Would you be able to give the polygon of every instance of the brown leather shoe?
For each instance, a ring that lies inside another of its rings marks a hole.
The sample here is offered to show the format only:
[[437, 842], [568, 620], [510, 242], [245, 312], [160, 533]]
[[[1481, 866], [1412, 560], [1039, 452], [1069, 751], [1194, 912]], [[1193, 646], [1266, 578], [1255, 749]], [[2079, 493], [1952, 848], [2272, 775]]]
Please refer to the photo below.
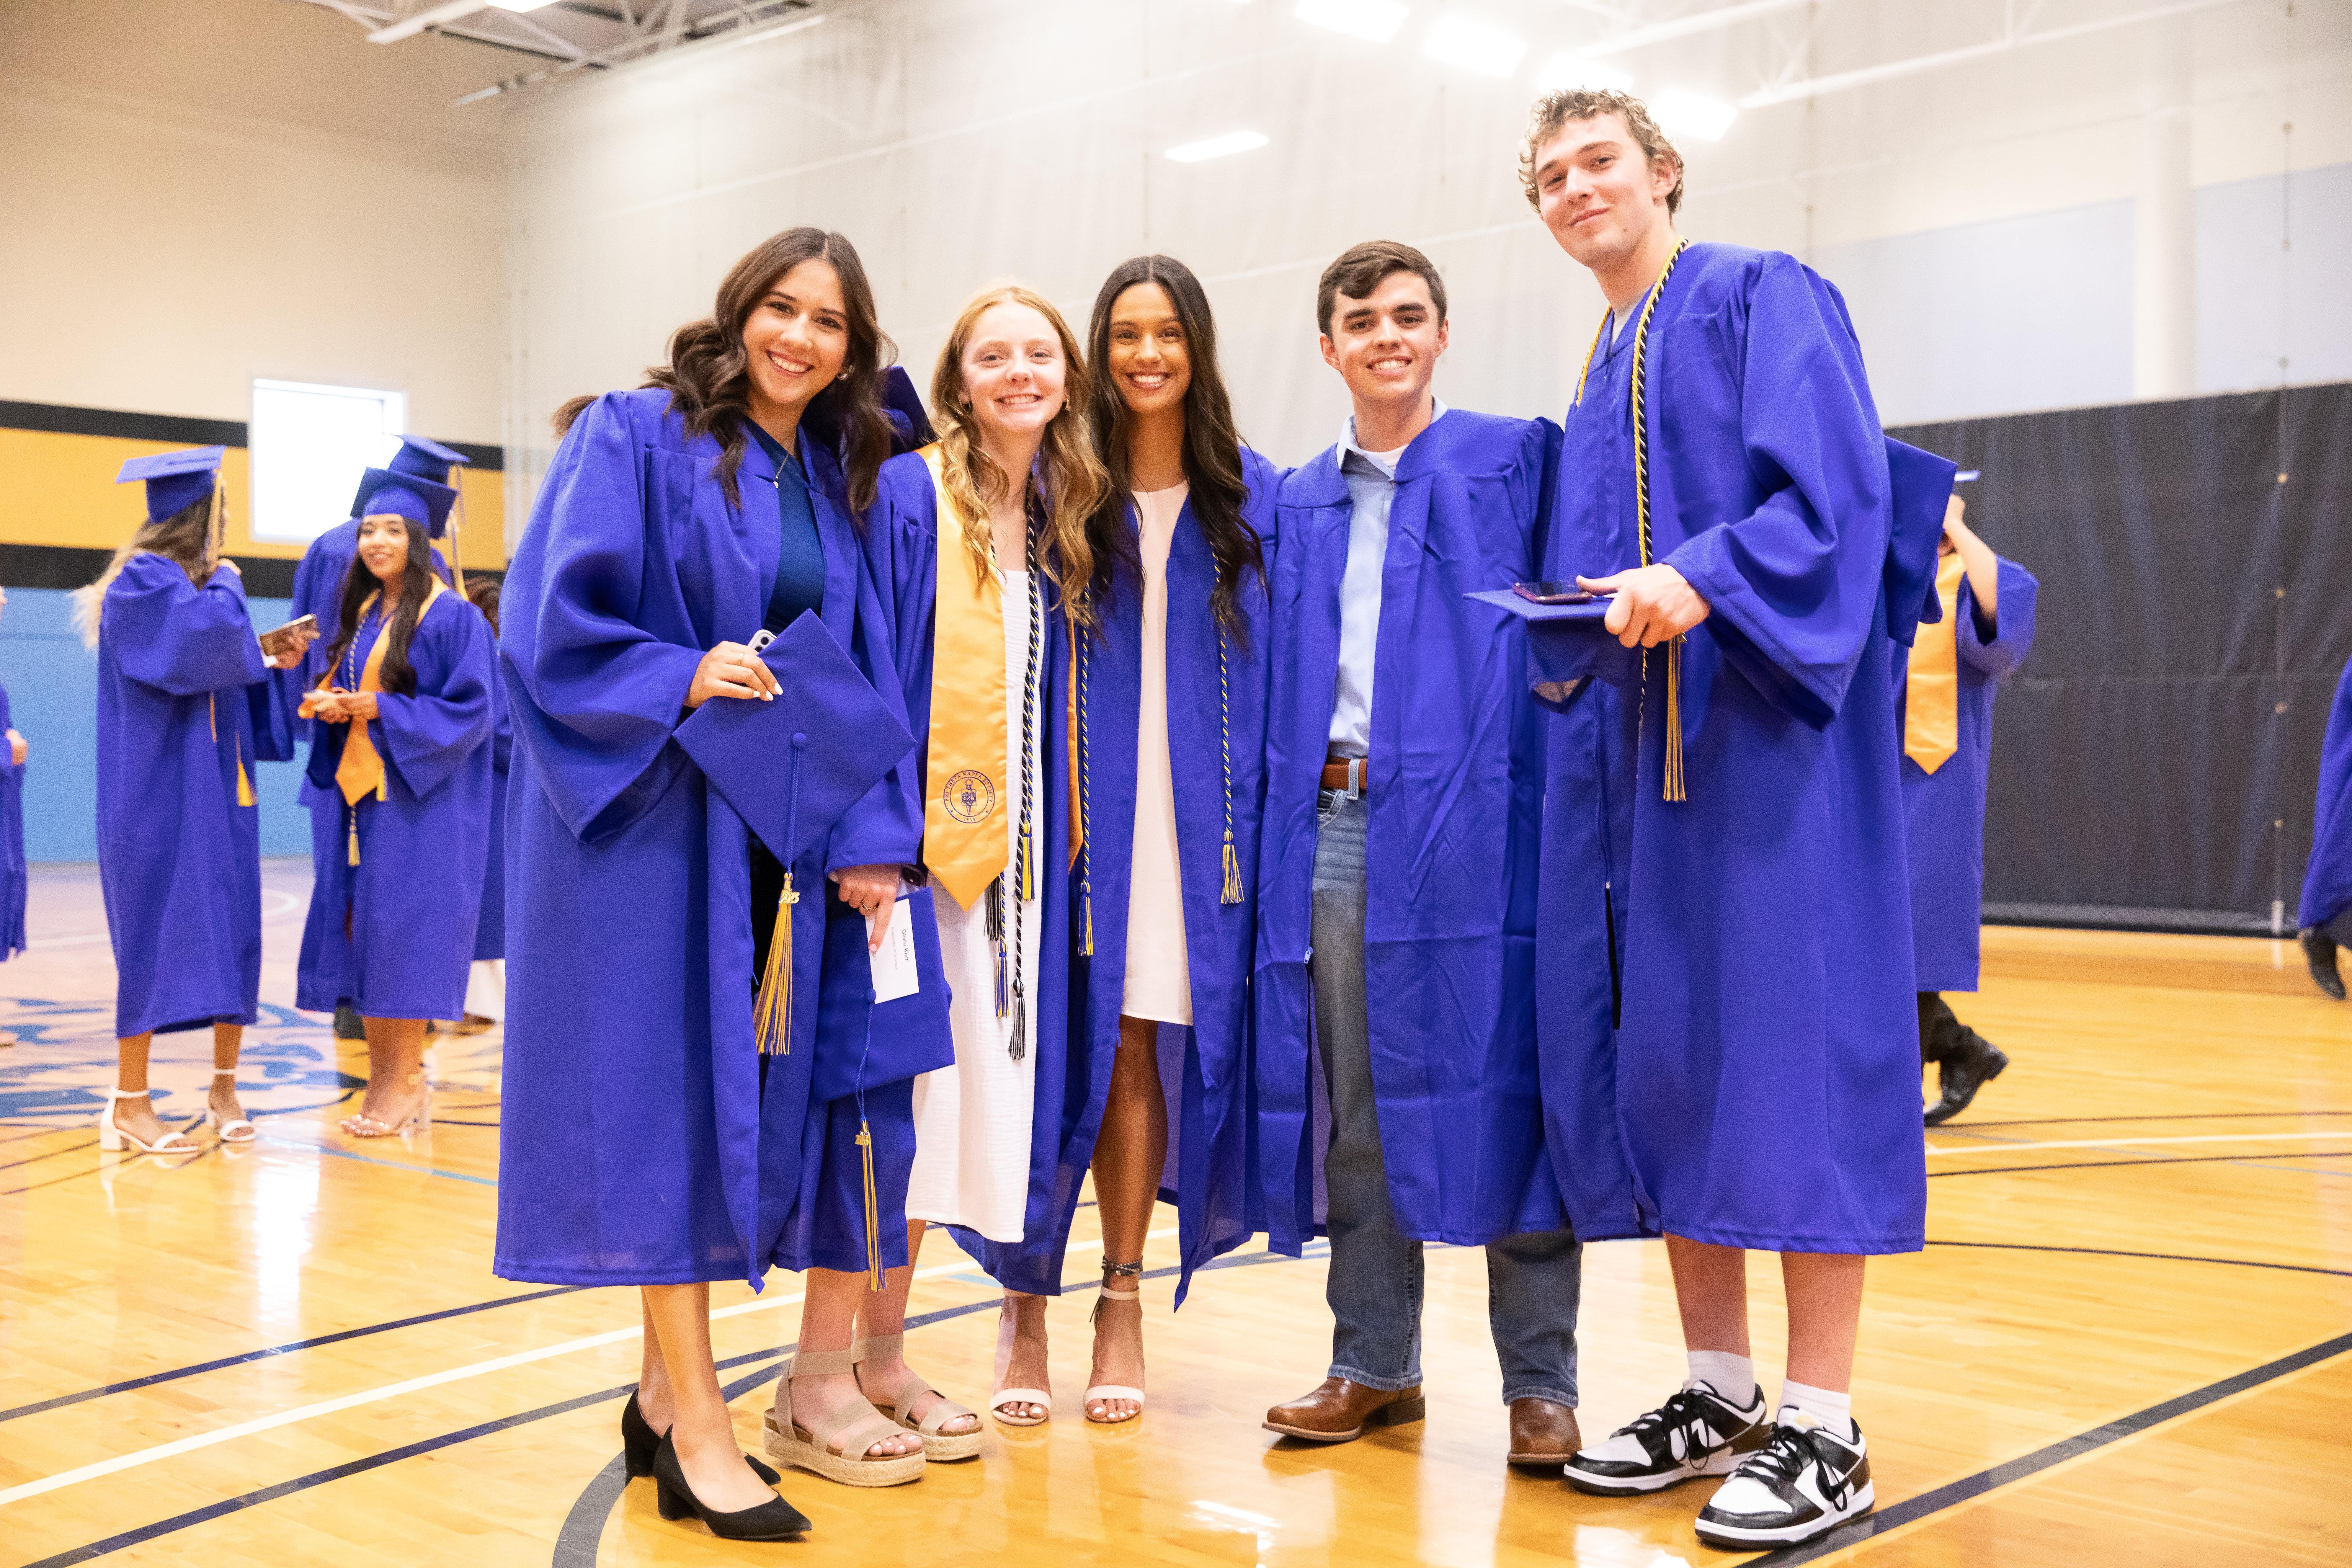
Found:
[[1298, 1400], [1269, 1409], [1264, 1427], [1287, 1436], [1322, 1443], [1339, 1443], [1360, 1438], [1368, 1426], [1391, 1426], [1418, 1421], [1425, 1415], [1425, 1401], [1418, 1385], [1400, 1391], [1374, 1390], [1339, 1377], [1329, 1377], [1314, 1392]]
[[1509, 1464], [1560, 1468], [1580, 1447], [1580, 1434], [1573, 1408], [1543, 1398], [1529, 1396], [1510, 1403], [1510, 1435], [1507, 1460]]

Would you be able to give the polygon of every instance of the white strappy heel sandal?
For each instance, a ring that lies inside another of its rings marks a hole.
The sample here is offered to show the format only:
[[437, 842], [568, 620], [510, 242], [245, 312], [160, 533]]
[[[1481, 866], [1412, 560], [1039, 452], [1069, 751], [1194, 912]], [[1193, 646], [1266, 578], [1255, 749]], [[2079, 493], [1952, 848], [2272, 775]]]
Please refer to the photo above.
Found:
[[[1109, 1384], [1090, 1385], [1083, 1394], [1086, 1420], [1096, 1425], [1118, 1425], [1139, 1418], [1147, 1396], [1140, 1387]], [[1107, 1280], [1101, 1288], [1090, 1321], [1098, 1321], [1107, 1303], [1113, 1301], [1140, 1303], [1139, 1286], [1122, 1289], [1115, 1287]], [[1106, 1257], [1103, 1261], [1105, 1272], [1112, 1279], [1137, 1279], [1141, 1273], [1141, 1261], [1118, 1265]], [[1137, 1408], [1130, 1415], [1096, 1415], [1093, 1406], [1111, 1400], [1131, 1401]]]
[[888, 1487], [922, 1479], [928, 1459], [923, 1451], [896, 1456], [873, 1456], [869, 1451], [876, 1442], [901, 1435], [900, 1424], [878, 1412], [862, 1394], [856, 1394], [829, 1416], [818, 1418], [804, 1426], [797, 1421], [791, 1402], [791, 1383], [795, 1373], [815, 1376], [854, 1372], [853, 1351], [799, 1353], [786, 1363], [773, 1405], [763, 1416], [765, 1452], [781, 1462], [849, 1486]]
[[[968, 1433], [948, 1435], [940, 1429], [955, 1420], [977, 1414], [943, 1395], [908, 1367], [898, 1388], [872, 1391], [866, 1395], [878, 1412], [922, 1438], [924, 1458], [936, 1462], [953, 1462], [975, 1458], [979, 1454], [983, 1435], [977, 1426]], [[900, 1333], [856, 1342], [851, 1352], [854, 1363], [876, 1359], [903, 1359], [904, 1334]], [[908, 1413], [927, 1394], [933, 1397], [933, 1406], [919, 1424]]]
[[[1002, 1386], [1008, 1373], [1017, 1332], [1014, 1317], [1000, 1303], [1000, 1334], [993, 1369], [997, 1386], [991, 1399], [990, 1412], [995, 1419], [1007, 1426], [1023, 1427], [1041, 1426], [1050, 1419], [1051, 1391], [1038, 1388]], [[1012, 1415], [1005, 1407], [1017, 1405], [1035, 1405], [1048, 1413], [1034, 1416]]]
[[152, 1090], [127, 1090], [117, 1088], [105, 1089], [110, 1103], [98, 1116], [99, 1145], [103, 1152], [120, 1152], [126, 1144], [140, 1153], [171, 1155], [199, 1152], [201, 1148], [180, 1131], [171, 1131], [150, 1144], [117, 1124], [113, 1114], [116, 1101], [148, 1098]]
[[[197, 1119], [190, 1123], [191, 1128], [216, 1128], [222, 1143], [241, 1145], [254, 1142], [258, 1132], [250, 1119], [240, 1117], [224, 1122], [210, 1104], [208, 1097], [206, 1105]], [[233, 1090], [235, 1086], [236, 1068], [213, 1069], [213, 1076], [215, 1079], [226, 1078], [230, 1079]]]

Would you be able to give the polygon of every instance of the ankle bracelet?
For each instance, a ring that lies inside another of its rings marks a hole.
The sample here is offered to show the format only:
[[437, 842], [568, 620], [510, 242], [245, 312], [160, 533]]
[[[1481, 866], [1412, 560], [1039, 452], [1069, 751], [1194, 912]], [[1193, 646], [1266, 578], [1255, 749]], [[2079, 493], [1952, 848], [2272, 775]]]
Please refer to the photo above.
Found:
[[1141, 1260], [1118, 1264], [1106, 1255], [1102, 1259], [1102, 1268], [1108, 1277], [1116, 1279], [1135, 1278], [1139, 1276], [1144, 1266]]

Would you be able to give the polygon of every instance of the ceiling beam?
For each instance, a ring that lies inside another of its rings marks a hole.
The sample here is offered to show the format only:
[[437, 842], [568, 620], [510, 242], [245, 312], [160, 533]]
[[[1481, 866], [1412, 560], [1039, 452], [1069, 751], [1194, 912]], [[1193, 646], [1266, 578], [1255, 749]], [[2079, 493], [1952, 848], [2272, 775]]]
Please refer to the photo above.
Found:
[[1583, 58], [1596, 58], [1715, 30], [1806, 5], [1812, 0], [1740, 0], [1742, 2], [1602, 37], [1575, 50]]
[[394, 43], [422, 33], [437, 25], [464, 17], [485, 8], [486, 0], [444, 0], [441, 4], [434, 5], [368, 34], [368, 41], [380, 45]]

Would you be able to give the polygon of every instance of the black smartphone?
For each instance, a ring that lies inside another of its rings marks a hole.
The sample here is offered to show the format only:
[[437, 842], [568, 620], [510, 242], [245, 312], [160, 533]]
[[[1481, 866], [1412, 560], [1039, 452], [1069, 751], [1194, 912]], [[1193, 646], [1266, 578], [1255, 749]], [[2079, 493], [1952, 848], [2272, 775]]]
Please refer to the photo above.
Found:
[[1518, 595], [1534, 603], [1544, 605], [1569, 605], [1588, 603], [1603, 596], [1578, 587], [1574, 580], [1541, 580], [1543, 581], [1514, 583], [1513, 589]]

